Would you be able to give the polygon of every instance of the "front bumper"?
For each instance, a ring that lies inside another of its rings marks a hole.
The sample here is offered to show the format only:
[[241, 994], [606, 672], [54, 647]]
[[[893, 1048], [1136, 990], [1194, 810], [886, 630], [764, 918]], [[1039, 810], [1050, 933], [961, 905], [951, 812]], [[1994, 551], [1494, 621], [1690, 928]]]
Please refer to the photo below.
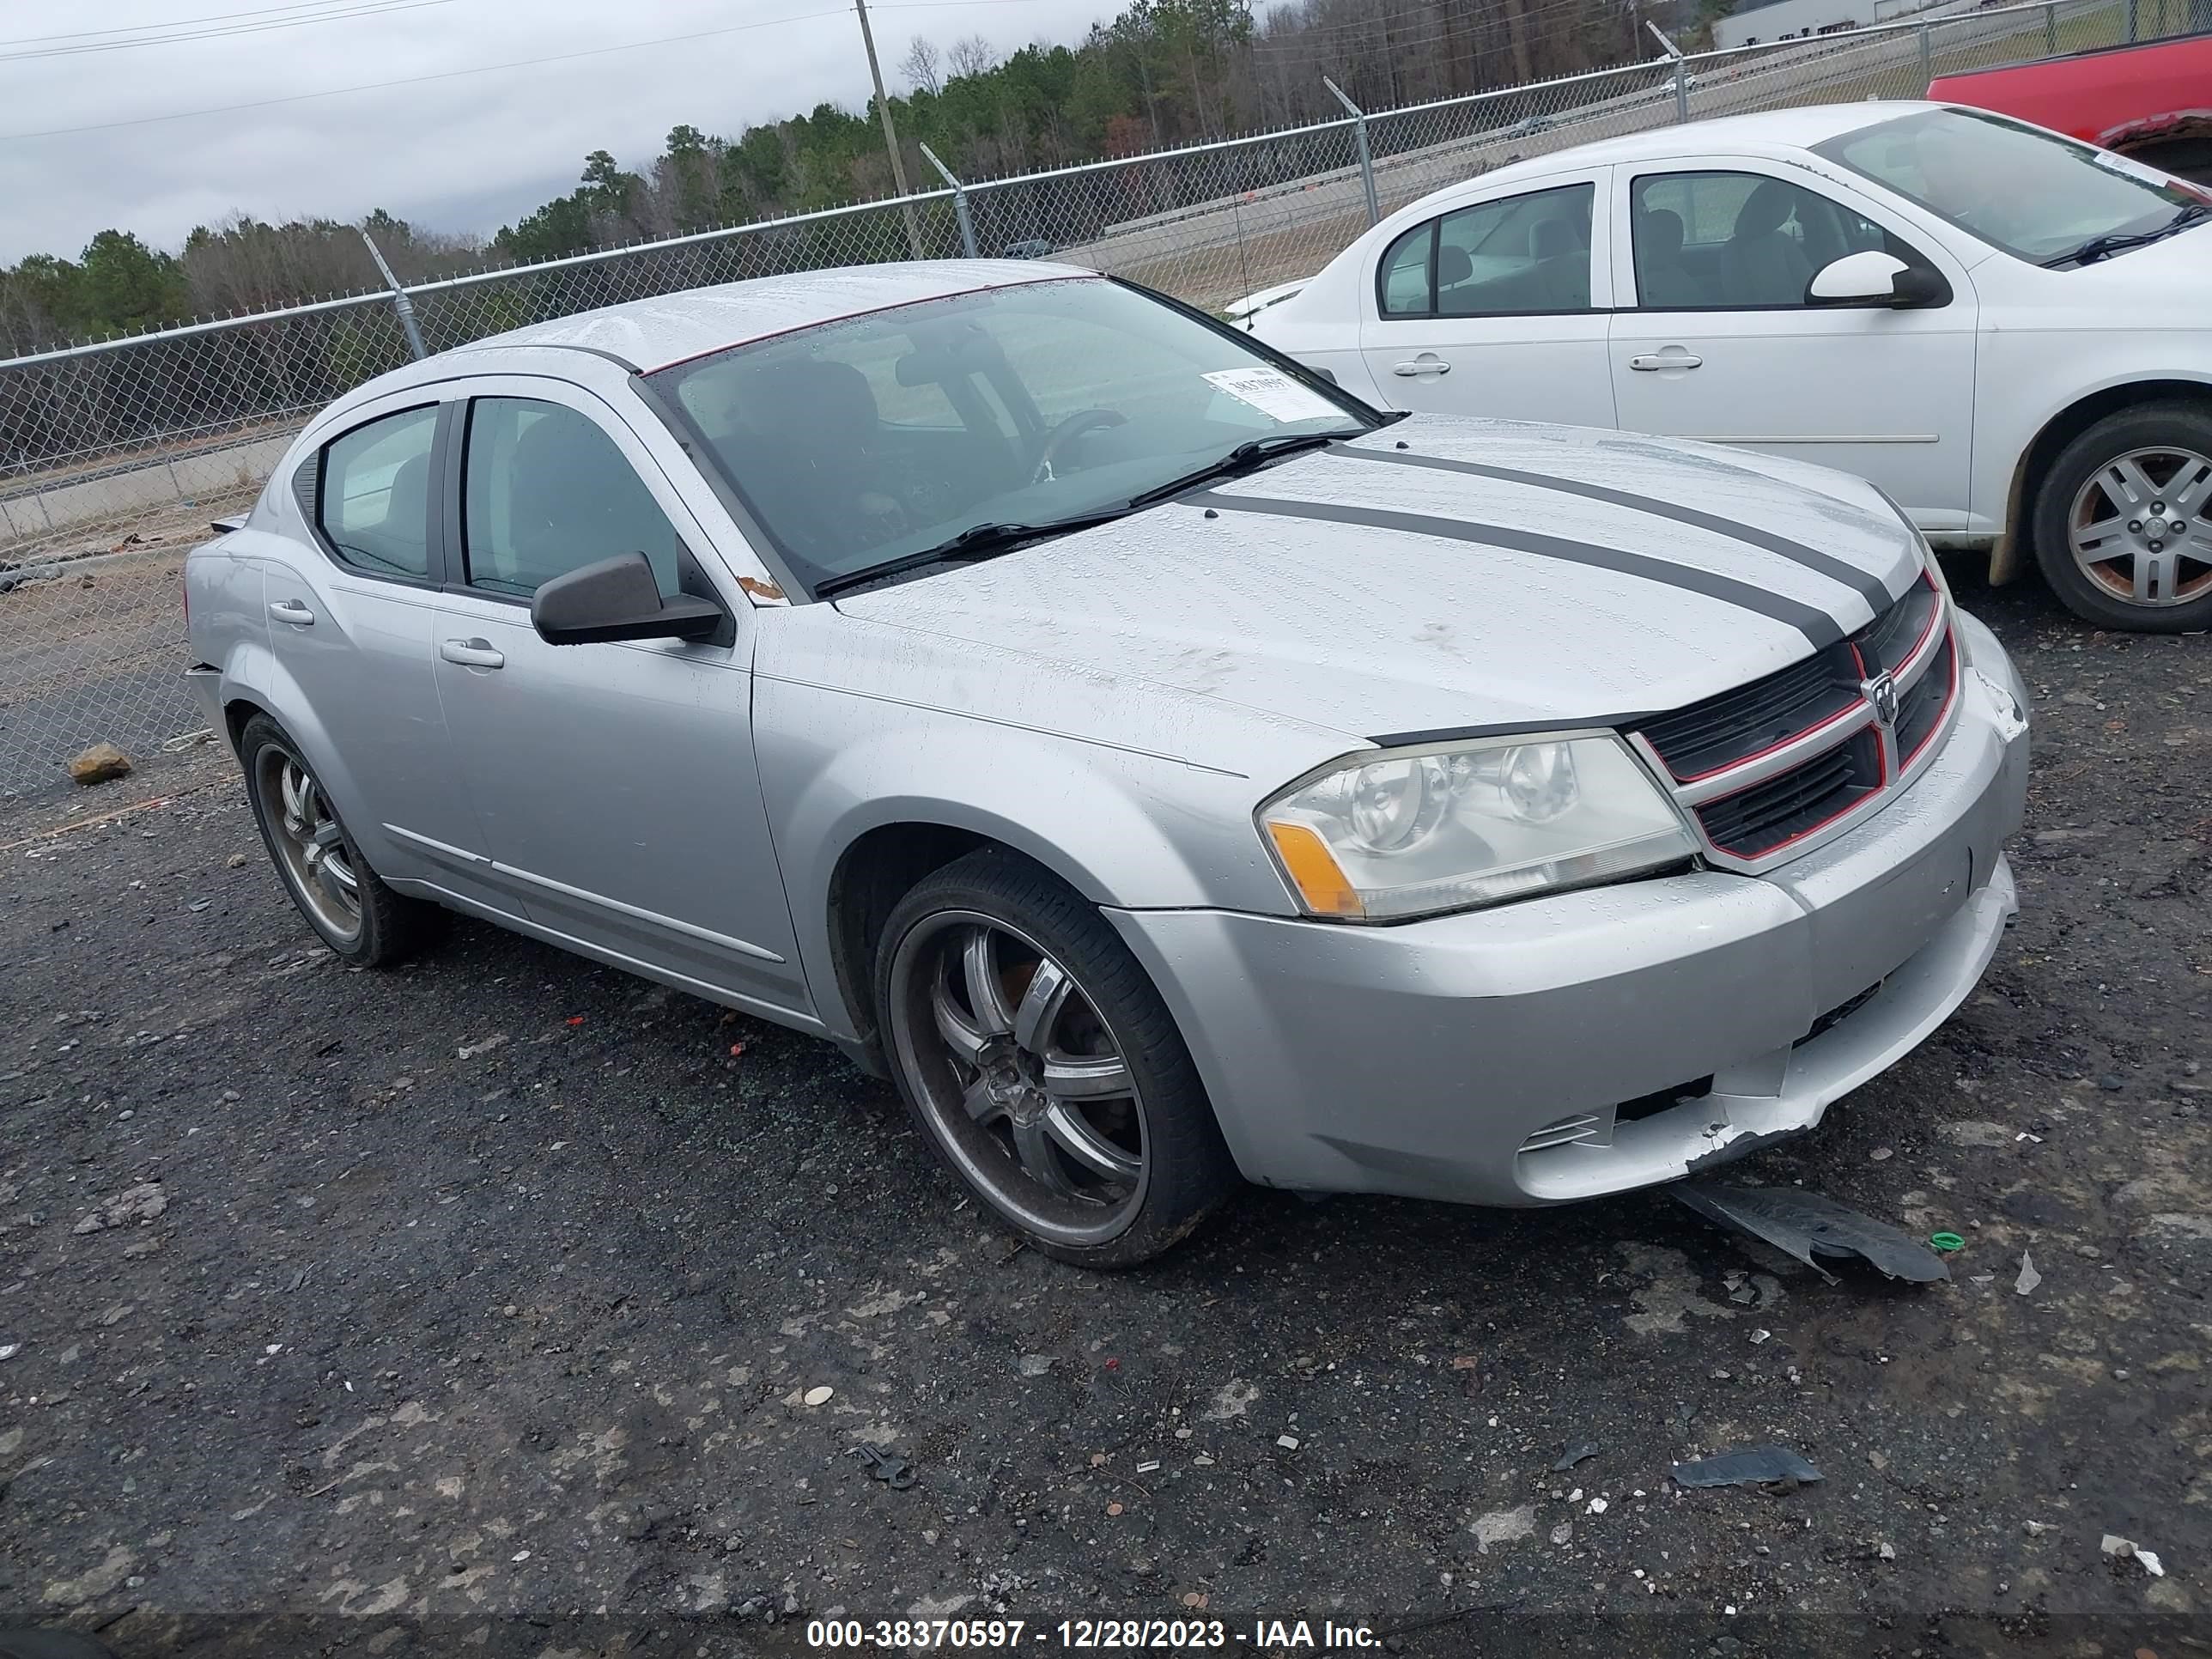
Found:
[[1178, 1018], [1238, 1165], [1250, 1180], [1297, 1189], [1379, 1192], [1505, 1206], [1559, 1202], [1668, 1181], [1814, 1127], [1831, 1103], [1897, 1062], [1966, 1000], [1992, 957], [2017, 897], [2001, 843], [2021, 823], [2027, 770], [2023, 690], [1994, 635], [1963, 615], [1958, 623], [1967, 659], [1959, 714], [1936, 761], [1897, 800], [1844, 836], [1759, 878], [1705, 870], [1393, 927], [1360, 927], [1220, 911], [1107, 911]]

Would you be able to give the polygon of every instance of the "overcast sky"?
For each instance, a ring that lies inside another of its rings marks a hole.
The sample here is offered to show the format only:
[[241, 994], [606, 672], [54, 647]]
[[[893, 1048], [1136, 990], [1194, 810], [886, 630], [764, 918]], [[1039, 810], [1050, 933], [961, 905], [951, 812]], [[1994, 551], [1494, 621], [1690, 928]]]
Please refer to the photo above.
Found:
[[[722, 136], [830, 100], [860, 109], [868, 95], [866, 68], [852, 11], [774, 25], [769, 21], [830, 10], [833, 0], [6, 0], [0, 7], [0, 264], [40, 251], [75, 257], [94, 232], [112, 225], [173, 249], [192, 227], [242, 210], [265, 220], [321, 215], [350, 221], [379, 206], [436, 229], [488, 234], [575, 185], [586, 153], [605, 147], [631, 167], [647, 161], [678, 122]], [[939, 44], [978, 33], [1005, 52], [1039, 38], [1071, 41], [1116, 9], [1112, 0], [982, 0], [927, 5], [872, 0], [871, 14], [887, 81], [902, 93], [896, 67], [917, 33]], [[770, 26], [576, 59], [173, 119], [145, 118], [605, 48], [743, 24]], [[374, 3], [384, 12], [126, 49], [30, 57], [22, 54], [134, 38], [117, 32], [152, 25], [227, 30]]]

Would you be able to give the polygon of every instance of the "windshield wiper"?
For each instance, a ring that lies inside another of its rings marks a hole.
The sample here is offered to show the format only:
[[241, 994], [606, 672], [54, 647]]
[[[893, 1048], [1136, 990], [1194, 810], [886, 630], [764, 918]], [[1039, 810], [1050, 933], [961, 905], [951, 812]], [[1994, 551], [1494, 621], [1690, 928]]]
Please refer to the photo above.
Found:
[[2212, 204], [2196, 203], [2182, 207], [2169, 222], [2150, 231], [2130, 234], [2105, 234], [2090, 239], [2072, 251], [2041, 262], [2045, 268], [2094, 264], [2114, 252], [2152, 243], [2212, 216]]
[[864, 569], [833, 575], [815, 583], [816, 596], [823, 598], [932, 566], [980, 561], [1035, 541], [1090, 527], [1121, 517], [1127, 508], [1117, 507], [1036, 525], [994, 521], [977, 524], [933, 546]]
[[1267, 459], [1334, 442], [1358, 434], [1340, 433], [1281, 434], [1247, 441], [1206, 466], [1146, 490], [1114, 507], [1037, 525], [993, 521], [977, 524], [932, 547], [864, 569], [830, 576], [814, 584], [817, 596], [823, 598], [933, 566], [985, 559], [1030, 543], [1109, 522], [1216, 479], [1233, 476]]
[[1319, 434], [1278, 434], [1240, 443], [1218, 459], [1204, 467], [1132, 496], [1125, 510], [1132, 511], [1170, 499], [1206, 483], [1236, 475], [1267, 459], [1334, 443], [1358, 434], [1340, 432]]

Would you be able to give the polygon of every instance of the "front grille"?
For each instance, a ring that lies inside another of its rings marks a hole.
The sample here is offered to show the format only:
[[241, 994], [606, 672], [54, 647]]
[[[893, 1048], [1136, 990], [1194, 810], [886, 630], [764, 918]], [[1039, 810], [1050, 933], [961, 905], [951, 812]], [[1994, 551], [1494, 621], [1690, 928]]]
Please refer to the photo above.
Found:
[[1895, 729], [1898, 750], [1907, 764], [1935, 734], [1950, 698], [1955, 678], [1956, 640], [1948, 636], [1940, 645], [1936, 656], [1924, 672], [1900, 698]]
[[1679, 712], [1647, 721], [1641, 729], [1677, 781], [1688, 782], [1742, 762], [1848, 713], [1862, 702], [1859, 672], [1849, 643], [1842, 643], [1767, 677]]
[[1690, 783], [1742, 763], [1864, 707], [1861, 685], [1869, 677], [1901, 669], [1927, 635], [1941, 609], [1941, 597], [1926, 576], [1851, 638], [1771, 675], [1683, 709], [1644, 721], [1639, 729], [1677, 782]]
[[1902, 598], [1852, 639], [1868, 676], [1899, 671], [1911, 658], [1936, 620], [1942, 602], [1929, 579], [1923, 576]]
[[[1944, 599], [1931, 577], [1924, 574], [1856, 634], [1780, 671], [1692, 706], [1646, 720], [1631, 729], [1673, 781], [1717, 854], [1745, 860], [1765, 859], [1844, 816], [1902, 777], [1939, 735], [1954, 698], [1958, 671], [1957, 643], [1944, 624]], [[1880, 725], [1875, 703], [1889, 704], [1883, 677], [1911, 682], [1898, 696], [1893, 723]], [[1756, 779], [1739, 787], [1735, 774]]]
[[1720, 850], [1743, 858], [1757, 858], [1774, 851], [1848, 811], [1881, 787], [1883, 777], [1880, 737], [1873, 728], [1864, 728], [1850, 738], [1824, 751], [1802, 765], [1759, 784], [1704, 805], [1697, 811], [1708, 839]]

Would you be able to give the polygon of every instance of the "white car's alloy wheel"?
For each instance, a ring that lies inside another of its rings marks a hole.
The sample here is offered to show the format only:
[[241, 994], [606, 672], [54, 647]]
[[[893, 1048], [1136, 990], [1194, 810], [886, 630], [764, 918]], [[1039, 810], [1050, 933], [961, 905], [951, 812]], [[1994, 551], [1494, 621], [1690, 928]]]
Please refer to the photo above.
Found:
[[2126, 604], [2153, 608], [2184, 605], [2212, 592], [2212, 459], [2189, 448], [2160, 446], [2131, 450], [2101, 466], [2077, 490], [2069, 520], [2073, 556], [2083, 574]]

